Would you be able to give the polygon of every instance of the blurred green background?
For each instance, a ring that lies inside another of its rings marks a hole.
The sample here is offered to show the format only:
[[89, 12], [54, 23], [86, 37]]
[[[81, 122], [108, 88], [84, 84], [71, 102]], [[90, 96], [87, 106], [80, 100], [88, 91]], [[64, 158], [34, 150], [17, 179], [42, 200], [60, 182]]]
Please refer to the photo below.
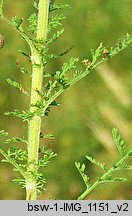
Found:
[[[132, 47], [130, 47], [112, 59], [107, 63], [99, 67], [85, 78], [72, 87], [67, 90], [59, 99], [61, 106], [52, 110], [49, 117], [44, 118], [43, 122], [42, 131], [46, 133], [53, 133], [56, 139], [50, 141], [45, 139], [42, 143], [53, 149], [58, 154], [57, 158], [53, 159], [47, 169], [44, 170], [47, 181], [46, 187], [47, 189], [39, 199], [75, 199], [84, 191], [84, 186], [81, 178], [74, 165], [75, 161], [87, 164], [86, 172], [93, 182], [101, 173], [98, 169], [87, 162], [84, 155], [90, 155], [96, 158], [96, 159], [109, 165], [119, 156], [111, 137], [111, 129], [116, 126], [120, 131], [128, 148], [131, 148], [132, 128], [132, 112], [131, 108], [132, 102], [131, 98], [132, 88], [131, 82], [132, 78]], [[123, 37], [126, 32], [131, 33], [132, 23], [132, 0], [76, 0], [66, 1], [58, 0], [58, 3], [70, 3], [72, 9], [63, 11], [67, 18], [64, 22], [65, 32], [61, 39], [52, 46], [52, 51], [56, 53], [62, 51], [73, 45], [75, 45], [70, 54], [50, 63], [49, 67], [52, 72], [59, 69], [64, 61], [68, 60], [72, 56], [80, 57], [81, 61], [89, 57], [89, 48], [96, 48], [102, 41], [106, 47], [112, 46], [116, 43], [118, 39]], [[27, 124], [16, 118], [3, 116], [3, 112], [10, 111], [16, 109], [27, 109], [29, 105], [29, 100], [18, 91], [9, 86], [6, 81], [6, 78], [12, 78], [23, 84], [27, 89], [31, 81], [19, 72], [16, 65], [16, 60], [19, 60], [21, 65], [30, 69], [29, 62], [18, 53], [18, 50], [28, 51], [28, 47], [15, 30], [0, 20], [0, 32], [5, 38], [5, 44], [4, 48], [0, 50], [0, 128], [9, 132], [10, 137], [17, 136], [27, 136]], [[98, 187], [89, 195], [88, 199], [132, 199], [131, 193], [132, 177], [130, 172], [119, 172], [120, 176], [125, 175], [130, 180], [125, 183], [106, 184]], [[0, 163], [0, 199], [25, 199], [25, 192], [12, 182], [17, 173], [13, 173], [11, 165]], [[4, 14], [9, 20], [14, 16], [27, 18], [35, 10], [32, 6], [32, 1], [28, 0], [19, 1], [5, 0], [4, 7]]]

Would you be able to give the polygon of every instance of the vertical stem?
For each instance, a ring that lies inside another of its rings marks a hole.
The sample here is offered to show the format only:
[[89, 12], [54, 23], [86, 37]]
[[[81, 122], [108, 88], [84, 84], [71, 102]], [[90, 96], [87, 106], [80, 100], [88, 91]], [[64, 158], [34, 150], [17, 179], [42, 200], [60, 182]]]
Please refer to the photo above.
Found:
[[47, 37], [47, 33], [48, 21], [49, 5], [49, 1], [51, 0], [40, 0], [39, 3], [38, 19], [37, 34], [37, 38], [46, 39]]
[[[32, 173], [35, 169], [38, 162], [38, 158], [39, 140], [41, 124], [41, 117], [39, 116], [35, 116], [29, 121], [28, 130], [28, 165], [29, 163], [27, 170]], [[32, 104], [36, 104], [36, 102], [40, 102], [41, 98], [39, 94], [35, 91], [38, 90], [40, 93], [42, 89], [43, 77], [43, 63], [41, 62], [41, 58], [37, 50], [33, 49], [31, 54], [32, 68], [32, 83], [31, 92], [30, 111], [34, 113], [37, 109], [36, 107], [32, 106]], [[49, 4], [49, 0], [39, 0], [38, 10], [38, 14], [37, 35], [37, 39], [41, 39], [45, 40], [47, 36], [48, 18]], [[29, 178], [28, 178], [26, 182], [26, 186], [27, 200], [36, 200], [37, 198], [37, 183], [31, 174]]]

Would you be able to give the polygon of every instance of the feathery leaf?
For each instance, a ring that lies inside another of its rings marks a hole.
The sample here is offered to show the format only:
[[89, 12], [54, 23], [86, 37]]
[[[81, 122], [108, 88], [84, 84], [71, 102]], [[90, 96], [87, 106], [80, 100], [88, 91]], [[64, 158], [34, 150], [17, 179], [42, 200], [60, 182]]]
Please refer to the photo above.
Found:
[[121, 137], [119, 133], [117, 128], [113, 128], [112, 131], [113, 140], [117, 147], [122, 157], [126, 154], [126, 145], [125, 147], [124, 142]]

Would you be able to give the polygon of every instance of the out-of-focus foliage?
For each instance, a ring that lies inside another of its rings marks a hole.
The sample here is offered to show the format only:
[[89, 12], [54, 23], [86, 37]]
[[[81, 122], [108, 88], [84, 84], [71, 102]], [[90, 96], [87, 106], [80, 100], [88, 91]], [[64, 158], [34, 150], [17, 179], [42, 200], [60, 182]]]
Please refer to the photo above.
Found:
[[75, 162], [75, 165], [79, 172], [83, 180], [86, 187], [84, 192], [77, 198], [80, 200], [84, 200], [91, 192], [94, 189], [99, 185], [103, 183], [107, 183], [122, 182], [126, 182], [127, 180], [127, 178], [123, 177], [113, 177], [113, 172], [115, 173], [116, 171], [125, 170], [132, 170], [132, 166], [130, 165], [124, 164], [125, 161], [131, 158], [132, 154], [132, 151], [126, 151], [126, 147], [124, 144], [124, 140], [122, 140], [117, 128], [113, 128], [112, 130], [112, 134], [113, 140], [118, 150], [120, 155], [120, 159], [116, 160], [116, 162], [110, 167], [112, 168], [108, 168], [105, 163], [101, 163], [95, 159], [89, 156], [86, 156], [87, 160], [91, 162], [94, 165], [98, 166], [103, 172], [103, 174], [96, 179], [95, 182], [91, 183], [89, 178], [85, 173], [85, 168], [86, 168], [85, 164], [82, 164], [82, 166], [79, 162]]
[[[111, 135], [111, 129], [116, 126], [120, 131], [129, 148], [132, 135], [131, 131], [132, 125], [131, 97], [132, 89], [131, 85], [132, 73], [132, 60], [132, 48], [130, 47], [115, 57], [109, 62], [99, 67], [85, 78], [74, 86], [68, 89], [60, 98], [61, 106], [52, 110], [51, 114], [43, 123], [42, 132], [54, 134], [55, 139], [42, 141], [41, 145], [45, 144], [52, 149], [59, 155], [51, 162], [45, 175], [47, 182], [47, 190], [40, 199], [76, 199], [79, 194], [83, 191], [83, 184], [74, 165], [75, 160], [86, 164], [88, 163], [84, 156], [89, 154], [98, 160], [111, 164], [118, 154], [112, 142]], [[64, 3], [70, 3], [72, 8], [65, 11], [67, 18], [64, 22], [65, 31], [61, 39], [55, 43], [52, 47], [53, 52], [58, 53], [74, 45], [74, 47], [68, 55], [52, 61], [49, 67], [50, 71], [60, 69], [63, 62], [67, 60], [72, 56], [78, 57], [82, 60], [90, 56], [89, 48], [96, 48], [102, 41], [106, 47], [112, 45], [127, 32], [131, 34], [132, 20], [132, 5], [131, 0], [70, 0], [64, 0]], [[26, 50], [25, 44], [11, 27], [0, 21], [0, 32], [5, 38], [5, 46], [0, 51], [0, 124], [0, 128], [5, 128], [5, 131], [9, 131], [10, 137], [27, 137], [26, 123], [22, 123], [19, 119], [3, 116], [3, 112], [20, 108], [27, 109], [29, 101], [21, 94], [7, 84], [6, 78], [16, 79], [22, 83], [25, 88], [30, 84], [27, 80], [24, 75], [19, 73], [16, 64], [16, 60], [21, 61], [23, 65], [28, 65], [28, 61], [23, 58], [17, 50]], [[131, 199], [130, 192], [132, 178], [130, 174], [127, 174], [129, 181], [125, 183], [120, 183], [109, 186], [100, 186], [94, 192], [90, 194], [89, 199]], [[0, 189], [0, 199], [24, 199], [24, 195], [12, 181], [14, 177], [9, 165], [2, 164], [0, 170], [0, 185], [4, 185]], [[34, 11], [30, 1], [13, 1], [13, 8], [12, 1], [5, 1], [5, 14], [10, 20], [13, 16], [28, 17]], [[89, 164], [89, 169], [85, 172], [92, 178], [98, 176], [98, 170]], [[62, 3], [62, 0], [57, 1]]]

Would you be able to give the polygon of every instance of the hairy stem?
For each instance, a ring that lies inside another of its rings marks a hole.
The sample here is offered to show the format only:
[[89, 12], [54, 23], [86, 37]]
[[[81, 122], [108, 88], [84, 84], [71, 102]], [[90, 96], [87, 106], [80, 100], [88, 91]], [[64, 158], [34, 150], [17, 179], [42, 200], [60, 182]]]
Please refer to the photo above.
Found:
[[[35, 116], [29, 121], [28, 130], [28, 170], [31, 174], [36, 168], [36, 166], [38, 162], [38, 158], [39, 140], [41, 124], [41, 117], [39, 116]], [[41, 98], [37, 91], [41, 92], [42, 88], [43, 78], [43, 63], [41, 62], [41, 58], [36, 50], [30, 50], [32, 51], [31, 55], [32, 67], [32, 79], [31, 96], [30, 107], [30, 111], [33, 112], [37, 111], [37, 107], [33, 106], [36, 102], [40, 102]], [[45, 40], [47, 36], [48, 17], [49, 5], [49, 0], [39, 0], [38, 16], [37, 35], [37, 39], [41, 39]], [[36, 200], [37, 198], [37, 183], [33, 177], [33, 175], [28, 175], [30, 176], [26, 183], [27, 200]]]

